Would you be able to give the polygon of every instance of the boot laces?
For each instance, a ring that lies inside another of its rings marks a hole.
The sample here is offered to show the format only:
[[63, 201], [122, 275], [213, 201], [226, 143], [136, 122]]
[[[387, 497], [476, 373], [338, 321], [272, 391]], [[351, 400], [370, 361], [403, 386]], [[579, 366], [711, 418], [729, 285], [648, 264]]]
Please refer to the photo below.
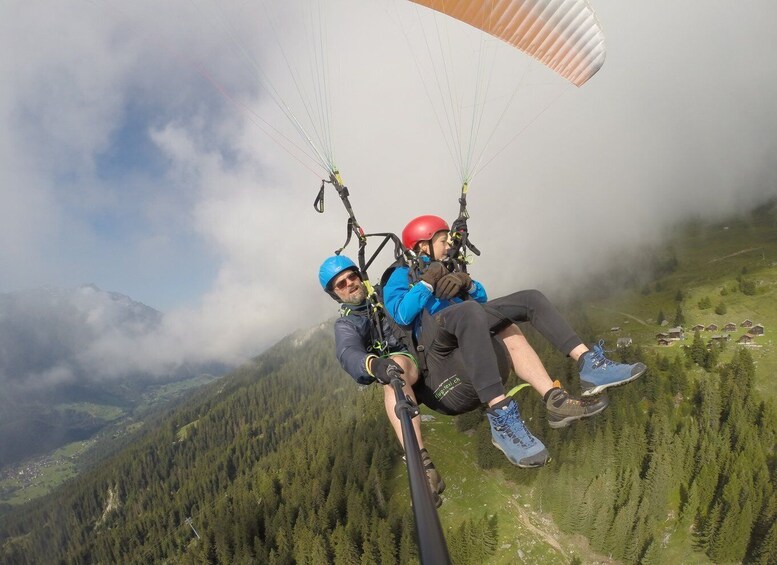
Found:
[[613, 361], [605, 356], [605, 351], [603, 347], [605, 342], [602, 338], [593, 348], [593, 352], [591, 354], [592, 363], [594, 368], [602, 367], [605, 368], [609, 365], [615, 364]]
[[531, 447], [534, 443], [534, 438], [527, 430], [523, 421], [514, 402], [505, 410], [497, 410], [497, 428], [508, 436], [513, 442], [525, 447]]

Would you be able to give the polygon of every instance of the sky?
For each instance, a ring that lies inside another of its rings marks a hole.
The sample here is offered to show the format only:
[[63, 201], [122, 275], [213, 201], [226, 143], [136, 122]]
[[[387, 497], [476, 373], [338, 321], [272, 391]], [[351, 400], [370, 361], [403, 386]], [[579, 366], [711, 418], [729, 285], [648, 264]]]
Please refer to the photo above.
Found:
[[[326, 172], [295, 147], [305, 143], [282, 108], [288, 107], [314, 138], [309, 115], [323, 123], [361, 225], [369, 232], [398, 231], [415, 215], [433, 213], [454, 220], [461, 177], [447, 147], [439, 84], [459, 83], [446, 98], [473, 107], [459, 94], [478, 82], [476, 54], [489, 50], [481, 145], [485, 159], [469, 190], [470, 232], [483, 253], [470, 270], [495, 296], [522, 288], [559, 289], [565, 281], [617, 265], [630, 268], [634, 249], [660, 244], [666, 232], [692, 215], [714, 219], [742, 211], [777, 194], [777, 33], [777, 4], [767, 0], [736, 3], [592, 1], [607, 40], [607, 58], [600, 72], [578, 90], [520, 53], [402, 0], [341, 0], [281, 2], [212, 1], [8, 0], [0, 8], [0, 199], [0, 293], [49, 285], [69, 288], [87, 282], [131, 297], [166, 313], [160, 332], [140, 343], [109, 343], [102, 348], [161, 365], [183, 359], [241, 362], [294, 331], [329, 319], [337, 309], [316, 282], [319, 263], [344, 243], [346, 215], [330, 186], [323, 215], [311, 206]], [[447, 44], [450, 68], [438, 62], [441, 79], [434, 82], [426, 42]]]

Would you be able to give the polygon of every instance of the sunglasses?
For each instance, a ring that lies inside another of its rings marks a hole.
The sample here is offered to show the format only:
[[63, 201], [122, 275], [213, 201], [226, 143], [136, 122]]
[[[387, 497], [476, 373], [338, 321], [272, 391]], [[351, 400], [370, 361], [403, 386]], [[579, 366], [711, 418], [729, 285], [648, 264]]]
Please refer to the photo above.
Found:
[[360, 280], [359, 274], [352, 270], [346, 277], [337, 282], [333, 287], [337, 290], [343, 290], [347, 287], [349, 283], [355, 280]]

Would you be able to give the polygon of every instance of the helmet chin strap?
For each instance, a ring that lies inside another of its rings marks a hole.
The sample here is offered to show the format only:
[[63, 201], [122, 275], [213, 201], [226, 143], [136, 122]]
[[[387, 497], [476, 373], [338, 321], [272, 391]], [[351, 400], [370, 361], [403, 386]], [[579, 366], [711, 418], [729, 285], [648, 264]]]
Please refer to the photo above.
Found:
[[329, 294], [336, 302], [341, 303], [342, 303], [342, 301], [333, 290], [326, 290], [327, 294]]

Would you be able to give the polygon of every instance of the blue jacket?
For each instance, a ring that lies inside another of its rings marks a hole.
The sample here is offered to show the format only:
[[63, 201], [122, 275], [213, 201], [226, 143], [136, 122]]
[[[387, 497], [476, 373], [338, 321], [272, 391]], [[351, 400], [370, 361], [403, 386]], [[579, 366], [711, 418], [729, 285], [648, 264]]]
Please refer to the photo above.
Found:
[[[369, 357], [381, 355], [372, 345], [375, 339], [367, 313], [367, 302], [361, 306], [355, 307], [348, 305], [343, 305], [340, 310], [341, 317], [335, 321], [334, 328], [336, 347], [336, 355], [342, 367], [357, 383], [365, 385], [372, 383], [376, 379], [367, 372], [366, 364]], [[399, 337], [395, 334], [388, 320], [383, 317], [382, 330], [388, 352], [392, 353], [407, 351], [406, 347]]]
[[[434, 314], [452, 304], [461, 302], [461, 298], [455, 298], [451, 300], [443, 300], [436, 297], [431, 286], [427, 283], [420, 281], [411, 286], [408, 267], [400, 266], [395, 269], [389, 278], [383, 289], [384, 304], [389, 315], [399, 324], [403, 326], [412, 326], [416, 336], [419, 336], [421, 315], [425, 308], [430, 314]], [[471, 298], [480, 303], [485, 303], [487, 299], [487, 294], [482, 284], [477, 281], [473, 280], [469, 294]]]

